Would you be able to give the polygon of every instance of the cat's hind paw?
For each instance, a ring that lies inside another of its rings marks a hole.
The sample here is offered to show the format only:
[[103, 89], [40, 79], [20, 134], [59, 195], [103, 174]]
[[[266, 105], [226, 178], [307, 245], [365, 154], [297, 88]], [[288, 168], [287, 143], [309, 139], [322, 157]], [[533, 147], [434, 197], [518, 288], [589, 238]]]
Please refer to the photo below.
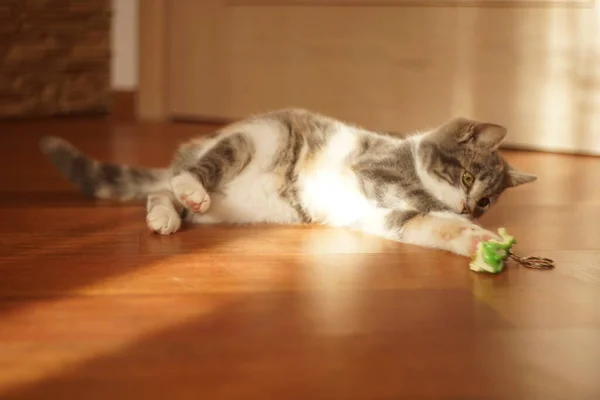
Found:
[[203, 214], [209, 210], [211, 201], [209, 196], [200, 182], [188, 173], [182, 173], [172, 178], [171, 183], [172, 191], [181, 203], [192, 212]]

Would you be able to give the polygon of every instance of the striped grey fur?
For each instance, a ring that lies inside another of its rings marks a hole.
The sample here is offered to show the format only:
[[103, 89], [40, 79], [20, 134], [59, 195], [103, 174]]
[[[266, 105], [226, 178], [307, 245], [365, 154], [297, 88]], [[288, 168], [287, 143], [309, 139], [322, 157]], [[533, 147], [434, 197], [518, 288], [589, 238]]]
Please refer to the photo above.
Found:
[[[200, 182], [209, 193], [218, 190], [219, 186], [226, 184], [238, 175], [248, 164], [252, 159], [254, 152], [254, 144], [242, 134], [235, 134], [226, 137], [218, 142], [208, 150], [198, 159], [192, 160], [186, 165], [180, 165], [181, 170], [187, 170], [197, 177]], [[179, 172], [178, 168], [173, 170], [175, 173]], [[183, 158], [180, 153], [179, 158]]]
[[298, 131], [299, 127], [294, 125], [293, 121], [282, 115], [281, 122], [284, 127], [287, 134], [287, 140], [283, 141], [279, 152], [274, 161], [274, 167], [283, 172], [284, 180], [278, 191], [278, 195], [284, 199], [296, 210], [299, 220], [304, 223], [308, 223], [312, 221], [311, 217], [306, 211], [302, 205], [298, 195], [298, 183], [297, 185], [298, 174], [297, 170], [302, 148], [305, 144], [305, 139]]
[[89, 157], [64, 140], [54, 137], [44, 137], [40, 143], [41, 150], [61, 173], [64, 176], [87, 196], [101, 198], [115, 198], [123, 200], [140, 199], [146, 199], [147, 193], [168, 188], [166, 181], [168, 174], [168, 169], [158, 169], [144, 168], [100, 162]]
[[[380, 207], [390, 207], [399, 198], [403, 198], [414, 207], [425, 212], [445, 210], [449, 209], [424, 189], [417, 175], [414, 159], [416, 150], [409, 141], [391, 142], [386, 137], [374, 136], [362, 137], [361, 145], [353, 160], [352, 167], [358, 178], [365, 196], [376, 201]], [[385, 195], [391, 192], [392, 196]]]
[[[286, 138], [282, 142], [272, 164], [273, 171], [278, 171], [284, 175], [284, 182], [278, 190], [278, 195], [287, 200], [297, 212], [299, 220], [304, 223], [312, 222], [313, 218], [303, 205], [298, 195], [298, 175], [301, 168], [300, 163], [312, 159], [325, 145], [334, 129], [334, 121], [322, 116], [317, 116], [313, 113], [284, 110], [268, 114], [266, 118], [273, 118], [283, 126]], [[305, 147], [306, 152], [301, 160], [301, 153]]]

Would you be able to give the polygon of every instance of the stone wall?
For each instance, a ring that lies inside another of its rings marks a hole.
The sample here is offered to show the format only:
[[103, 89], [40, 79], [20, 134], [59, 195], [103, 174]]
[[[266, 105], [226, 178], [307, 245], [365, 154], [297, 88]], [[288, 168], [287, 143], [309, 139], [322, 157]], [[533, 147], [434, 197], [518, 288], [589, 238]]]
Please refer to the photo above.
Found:
[[110, 73], [110, 34], [111, 0], [0, 0], [0, 118], [28, 117], [72, 114], [105, 113], [110, 110], [111, 102]]

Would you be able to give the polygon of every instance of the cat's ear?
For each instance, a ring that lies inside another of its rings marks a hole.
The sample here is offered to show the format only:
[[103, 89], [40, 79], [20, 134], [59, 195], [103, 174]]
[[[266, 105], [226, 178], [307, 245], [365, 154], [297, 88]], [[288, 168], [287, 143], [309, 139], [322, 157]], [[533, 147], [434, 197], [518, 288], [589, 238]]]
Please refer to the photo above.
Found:
[[491, 150], [496, 150], [507, 135], [507, 131], [505, 127], [497, 124], [489, 123], [476, 122], [469, 127], [471, 128], [467, 130], [459, 140], [459, 143], [470, 142], [478, 147]]
[[496, 150], [507, 134], [506, 128], [500, 125], [491, 123], [477, 121], [461, 117], [453, 119], [441, 127], [437, 133], [438, 138], [445, 140], [451, 139], [458, 144], [470, 144], [482, 149], [492, 150]]
[[537, 178], [537, 176], [520, 171], [516, 169], [509, 165], [507, 165], [505, 183], [506, 187], [513, 187], [528, 183], [534, 182]]

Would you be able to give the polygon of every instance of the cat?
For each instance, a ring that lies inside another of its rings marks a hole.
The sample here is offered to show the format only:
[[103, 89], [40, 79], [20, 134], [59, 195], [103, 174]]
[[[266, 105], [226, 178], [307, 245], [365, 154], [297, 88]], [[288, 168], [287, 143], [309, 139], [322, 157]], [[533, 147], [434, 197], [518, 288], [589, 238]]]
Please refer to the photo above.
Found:
[[469, 257], [480, 241], [497, 238], [496, 234], [482, 227], [476, 222], [498, 199], [506, 189], [535, 181], [538, 177], [517, 170], [504, 160], [498, 150], [508, 131], [501, 125], [458, 117], [430, 130], [405, 136], [371, 131], [305, 109], [284, 109], [248, 117], [225, 126], [212, 135], [192, 140], [180, 146], [170, 166], [164, 169], [148, 169], [100, 162], [90, 158], [62, 139], [50, 136], [41, 140], [40, 147], [62, 174], [85, 194], [96, 197], [125, 200], [146, 199], [147, 224], [152, 231], [165, 235], [177, 232], [183, 220], [203, 224], [236, 224], [259, 223], [292, 224], [315, 223], [357, 230], [400, 242], [447, 251]]

